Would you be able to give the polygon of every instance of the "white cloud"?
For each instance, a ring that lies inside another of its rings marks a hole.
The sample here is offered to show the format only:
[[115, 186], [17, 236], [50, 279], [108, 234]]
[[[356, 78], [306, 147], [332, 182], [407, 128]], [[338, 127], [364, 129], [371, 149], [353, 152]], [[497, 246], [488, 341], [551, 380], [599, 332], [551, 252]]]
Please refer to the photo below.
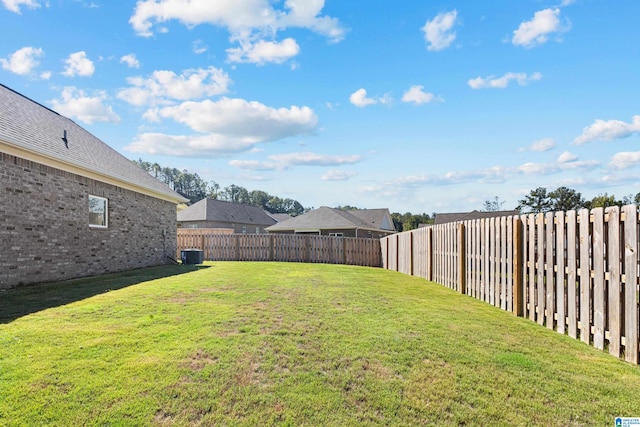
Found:
[[381, 97], [375, 98], [367, 98], [367, 91], [363, 88], [356, 91], [350, 95], [349, 99], [352, 104], [362, 108], [368, 105], [379, 104], [388, 104], [392, 102], [392, 97], [388, 94], [386, 94]]
[[[339, 42], [344, 38], [345, 30], [337, 19], [322, 14], [325, 0], [288, 0], [276, 2], [267, 0], [201, 1], [197, 2], [189, 0], [139, 0], [129, 22], [138, 35], [148, 37], [157, 32], [169, 32], [164, 23], [175, 20], [190, 28], [202, 24], [207, 24], [228, 29], [229, 40], [240, 45], [227, 50], [229, 62], [242, 62], [259, 64], [272, 63], [280, 64], [297, 55], [301, 50], [294, 38], [288, 38], [282, 41], [277, 40], [278, 32], [292, 28], [300, 28], [307, 29], [328, 38], [330, 42]], [[201, 53], [207, 49], [199, 43], [194, 45], [194, 52]], [[294, 63], [290, 66], [294, 69], [298, 66]]]
[[133, 68], [140, 68], [140, 63], [135, 54], [129, 54], [121, 57], [120, 62], [121, 63], [126, 63], [128, 67]]
[[308, 152], [302, 152], [300, 153], [291, 153], [272, 155], [268, 156], [266, 161], [240, 160], [230, 160], [229, 165], [243, 169], [264, 171], [267, 170], [274, 171], [285, 170], [297, 166], [337, 166], [347, 164], [353, 164], [362, 160], [362, 156], [357, 155], [345, 156], [327, 155]]
[[81, 51], [71, 54], [65, 61], [66, 65], [65, 70], [62, 74], [66, 76], [72, 77], [77, 76], [82, 76], [87, 77], [93, 75], [95, 68], [93, 62], [85, 56], [87, 52]]
[[428, 44], [427, 49], [431, 51], [437, 51], [445, 49], [450, 46], [456, 37], [456, 32], [451, 30], [456, 23], [457, 15], [457, 10], [438, 14], [434, 19], [425, 23], [421, 30], [424, 32], [425, 39]]
[[519, 73], [507, 72], [504, 76], [496, 78], [493, 76], [485, 77], [487, 78], [479, 77], [468, 80], [468, 84], [472, 89], [493, 88], [506, 88], [511, 81], [515, 81], [521, 86], [525, 85], [532, 81], [536, 81], [542, 79], [542, 74], [538, 72], [528, 75], [525, 73]]
[[195, 40], [192, 44], [192, 51], [196, 54], [201, 54], [207, 51], [208, 50], [208, 46], [206, 46], [202, 40], [198, 39], [199, 40]]
[[488, 168], [476, 170], [451, 171], [440, 175], [429, 174], [416, 175], [401, 177], [386, 184], [397, 189], [400, 188], [418, 188], [426, 185], [437, 186], [442, 186], [473, 182], [481, 184], [491, 183], [496, 184], [503, 183], [520, 175], [534, 175], [538, 176], [558, 174], [563, 172], [580, 170], [587, 171], [593, 170], [600, 166], [600, 162], [596, 161], [577, 161], [567, 159], [565, 162], [537, 163], [529, 162], [516, 167], [495, 166]]
[[171, 119], [186, 126], [203, 135], [174, 136], [157, 133], [146, 133], [141, 135], [125, 149], [133, 152], [182, 156], [196, 156], [221, 155], [250, 150], [257, 144], [273, 141], [295, 136], [314, 133], [317, 123], [317, 115], [308, 107], [272, 108], [257, 102], [249, 102], [242, 99], [223, 98], [217, 101], [205, 100], [198, 102], [188, 101], [176, 106], [165, 107], [154, 111], [156, 119]]
[[16, 13], [21, 14], [20, 6], [24, 6], [30, 8], [39, 8], [40, 6], [39, 2], [35, 0], [2, 0], [3, 5], [4, 4], [5, 8], [11, 11]]
[[423, 86], [419, 85], [413, 85], [409, 90], [405, 92], [402, 98], [402, 102], [412, 102], [419, 105], [431, 102], [436, 98], [432, 93], [428, 93], [423, 91]]
[[0, 58], [0, 62], [3, 68], [18, 75], [29, 75], [33, 69], [39, 65], [37, 58], [43, 56], [44, 52], [41, 48], [27, 47], [23, 47], [10, 55], [6, 58]]
[[321, 176], [321, 180], [326, 181], [346, 181], [358, 174], [354, 171], [348, 171], [332, 169], [327, 172]]
[[270, 159], [282, 165], [291, 166], [298, 166], [302, 165], [307, 166], [333, 166], [347, 164], [353, 164], [362, 160], [362, 156], [356, 155], [345, 156], [327, 155], [308, 152], [304, 152], [302, 153], [292, 153], [273, 155], [269, 156]]
[[61, 99], [55, 99], [51, 101], [53, 109], [63, 115], [77, 119], [85, 123], [91, 124], [95, 122], [103, 122], [118, 123], [120, 118], [111, 108], [103, 103], [107, 98], [105, 91], [97, 91], [91, 96], [87, 95], [85, 91], [72, 87], [65, 87], [61, 94]]
[[627, 169], [634, 166], [640, 165], [640, 152], [621, 152], [615, 154], [608, 165], [614, 169]]
[[513, 33], [512, 44], [523, 46], [528, 48], [545, 43], [548, 39], [548, 36], [553, 33], [558, 33], [568, 31], [568, 27], [562, 27], [559, 18], [561, 12], [559, 8], [550, 8], [535, 12], [534, 17], [529, 21], [522, 22], [517, 29]]
[[359, 107], [363, 107], [369, 105], [375, 104], [377, 101], [374, 99], [366, 97], [367, 92], [363, 87], [351, 94], [349, 99], [351, 103]]
[[572, 162], [578, 159], [578, 156], [575, 155], [567, 151], [565, 151], [559, 156], [557, 161], [560, 163], [565, 163]]
[[609, 120], [607, 121], [598, 119], [591, 125], [584, 128], [582, 134], [576, 138], [575, 137], [574, 143], [579, 145], [596, 140], [601, 140], [610, 141], [631, 136], [632, 134], [640, 132], [640, 115], [634, 115], [630, 124], [619, 120]]
[[555, 147], [555, 143], [553, 138], [543, 138], [532, 143], [527, 147], [521, 149], [518, 151], [544, 152], [549, 151]]
[[149, 106], [168, 103], [169, 99], [183, 101], [202, 98], [208, 96], [218, 95], [226, 93], [231, 82], [229, 75], [222, 70], [211, 66], [207, 68], [191, 69], [185, 70], [179, 75], [169, 70], [156, 70], [148, 78], [138, 77], [127, 78], [127, 82], [132, 86], [118, 92], [118, 97], [134, 105], [141, 106]]
[[230, 62], [247, 63], [254, 63], [259, 65], [263, 65], [267, 63], [275, 63], [280, 64], [297, 55], [300, 50], [299, 46], [293, 38], [288, 38], [279, 43], [261, 40], [254, 43], [248, 41], [240, 41], [241, 46], [237, 48], [233, 48], [227, 49], [228, 58]]
[[40, 74], [40, 78], [43, 80], [49, 80], [51, 78], [52, 74], [53, 73], [49, 71], [45, 71]]

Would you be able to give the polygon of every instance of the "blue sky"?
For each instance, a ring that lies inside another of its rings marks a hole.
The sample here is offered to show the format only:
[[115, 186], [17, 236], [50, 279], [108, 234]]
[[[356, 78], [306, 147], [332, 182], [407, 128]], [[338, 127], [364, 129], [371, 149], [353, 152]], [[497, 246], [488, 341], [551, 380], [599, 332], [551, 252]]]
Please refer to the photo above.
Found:
[[498, 196], [508, 210], [534, 188], [567, 186], [581, 192], [588, 200], [604, 192], [620, 198], [640, 192], [640, 3], [636, 0], [508, 0], [480, 1], [194, 0], [89, 1], [81, 0], [0, 0], [0, 82], [72, 119], [129, 158], [145, 160], [194, 172], [225, 187], [234, 184], [297, 200], [306, 207], [349, 205], [365, 208], [387, 207], [393, 212], [456, 212], [482, 209], [484, 202]]

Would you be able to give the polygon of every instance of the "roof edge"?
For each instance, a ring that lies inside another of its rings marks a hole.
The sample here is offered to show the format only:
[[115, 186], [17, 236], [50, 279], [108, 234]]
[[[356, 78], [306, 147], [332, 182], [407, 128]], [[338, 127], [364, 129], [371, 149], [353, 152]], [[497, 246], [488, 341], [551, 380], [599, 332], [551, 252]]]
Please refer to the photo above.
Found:
[[39, 153], [16, 146], [4, 140], [0, 140], [0, 150], [4, 153], [47, 166], [113, 185], [132, 191], [177, 204], [187, 202], [187, 199], [167, 187], [168, 191], [174, 192], [177, 197], [173, 197], [168, 193], [161, 193], [145, 187], [139, 186], [115, 177], [89, 170], [53, 157], [43, 155]]

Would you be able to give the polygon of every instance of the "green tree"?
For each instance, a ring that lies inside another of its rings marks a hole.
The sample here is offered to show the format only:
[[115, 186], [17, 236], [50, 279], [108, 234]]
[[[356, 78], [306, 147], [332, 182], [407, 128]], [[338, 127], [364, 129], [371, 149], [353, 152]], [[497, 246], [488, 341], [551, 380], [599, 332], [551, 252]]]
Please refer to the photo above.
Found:
[[259, 190], [254, 190], [249, 192], [249, 203], [253, 206], [257, 206], [266, 209], [272, 196], [267, 193], [267, 192]]
[[243, 187], [232, 184], [229, 186], [225, 187], [221, 194], [221, 199], [227, 201], [237, 203], [246, 204], [250, 204], [250, 199], [248, 190]]
[[435, 212], [432, 217], [425, 213], [419, 214], [413, 214], [409, 212], [402, 214], [396, 212], [391, 214], [395, 229], [399, 232], [412, 230], [418, 228], [420, 224], [433, 224], [435, 217]]
[[536, 213], [552, 211], [553, 203], [548, 194], [546, 188], [542, 187], [539, 187], [534, 190], [531, 190], [530, 194], [526, 195], [524, 199], [519, 200], [519, 203], [516, 209], [522, 213]]
[[614, 195], [609, 195], [606, 193], [600, 194], [592, 199], [588, 205], [590, 209], [601, 207], [604, 208], [611, 206], [620, 206], [624, 203], [621, 201], [617, 201]]
[[494, 196], [494, 200], [488, 200], [484, 202], [484, 206], [483, 211], [490, 212], [496, 212], [501, 210], [503, 205], [505, 204], [505, 202], [500, 200], [498, 196]]
[[640, 205], [640, 192], [634, 196], [633, 194], [629, 194], [629, 195], [624, 197], [622, 201], [624, 205], [628, 205], [633, 204]]
[[220, 195], [220, 185], [216, 182], [212, 180], [208, 186], [207, 189], [207, 197], [211, 199], [218, 199]]
[[572, 189], [562, 186], [551, 192], [548, 195], [551, 200], [552, 205], [551, 210], [558, 211], [562, 211], [577, 210], [585, 207], [585, 201], [580, 193]]

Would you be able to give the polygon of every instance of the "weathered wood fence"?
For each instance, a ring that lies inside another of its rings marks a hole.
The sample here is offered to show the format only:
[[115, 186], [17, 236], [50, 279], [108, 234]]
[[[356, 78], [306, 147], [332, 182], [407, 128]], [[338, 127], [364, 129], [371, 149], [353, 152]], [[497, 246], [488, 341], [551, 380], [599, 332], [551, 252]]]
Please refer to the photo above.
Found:
[[382, 267], [380, 240], [376, 239], [307, 235], [279, 234], [216, 234], [209, 232], [198, 233], [192, 229], [187, 233], [183, 233], [178, 228], [178, 258], [182, 249], [198, 248], [204, 251], [204, 259], [214, 261], [275, 261], [342, 264], [377, 267]]
[[638, 296], [639, 274], [639, 234], [637, 205], [587, 210], [545, 213], [483, 219], [433, 226], [385, 237], [381, 241], [383, 267], [433, 281], [533, 321], [591, 345], [635, 364], [639, 363], [639, 309]]

